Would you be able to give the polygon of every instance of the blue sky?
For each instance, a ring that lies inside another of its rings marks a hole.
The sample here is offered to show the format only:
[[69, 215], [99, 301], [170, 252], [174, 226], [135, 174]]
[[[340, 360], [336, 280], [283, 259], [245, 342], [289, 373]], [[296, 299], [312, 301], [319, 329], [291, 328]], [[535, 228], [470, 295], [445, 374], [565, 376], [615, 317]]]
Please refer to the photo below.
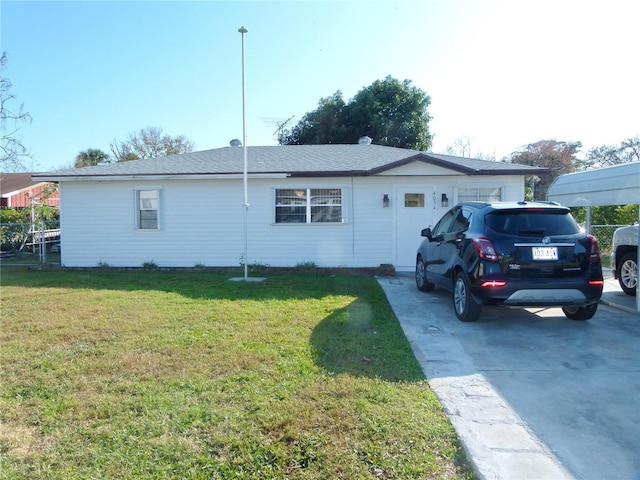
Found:
[[147, 126], [158, 126], [171, 135], [184, 134], [195, 142], [197, 150], [224, 147], [232, 138], [242, 138], [241, 37], [238, 28], [246, 25], [247, 145], [276, 145], [274, 121], [293, 117], [292, 125], [317, 106], [318, 100], [341, 90], [346, 101], [362, 88], [389, 75], [401, 80], [408, 79], [431, 96], [431, 130], [435, 135], [433, 150], [442, 152], [460, 136], [470, 137], [472, 154], [494, 155], [498, 160], [525, 145], [544, 139], [583, 142], [583, 152], [594, 146], [616, 144], [640, 133], [640, 70], [638, 66], [640, 2], [617, 0], [600, 1], [546, 0], [514, 2], [491, 0], [356, 1], [255, 1], [104, 1], [1, 1], [1, 49], [10, 55], [6, 74], [13, 84], [12, 90], [34, 119], [21, 129], [22, 140], [33, 156], [33, 170], [51, 170], [71, 166], [79, 151], [97, 147], [110, 154], [109, 143]]

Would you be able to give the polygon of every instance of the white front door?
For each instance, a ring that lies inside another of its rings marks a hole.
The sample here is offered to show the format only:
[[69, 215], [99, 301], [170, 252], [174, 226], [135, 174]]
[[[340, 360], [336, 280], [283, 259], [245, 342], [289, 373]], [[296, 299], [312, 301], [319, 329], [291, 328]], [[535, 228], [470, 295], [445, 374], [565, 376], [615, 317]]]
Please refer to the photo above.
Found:
[[394, 267], [399, 271], [413, 271], [415, 264], [416, 252], [423, 238], [420, 234], [422, 229], [433, 225], [434, 219], [434, 210], [433, 189], [429, 187], [416, 186], [414, 187], [399, 187], [396, 191], [395, 199], [396, 217], [396, 257]]

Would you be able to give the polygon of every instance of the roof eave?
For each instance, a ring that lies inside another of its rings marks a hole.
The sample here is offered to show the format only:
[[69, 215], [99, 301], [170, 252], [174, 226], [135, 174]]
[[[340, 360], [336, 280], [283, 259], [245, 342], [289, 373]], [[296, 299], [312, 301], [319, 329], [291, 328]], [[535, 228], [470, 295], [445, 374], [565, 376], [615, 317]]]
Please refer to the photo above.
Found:
[[550, 171], [544, 167], [522, 166], [522, 170], [504, 169], [497, 169], [485, 170], [475, 169], [434, 157], [424, 153], [418, 153], [418, 154], [369, 170], [368, 173], [374, 175], [400, 167], [416, 161], [421, 162], [440, 167], [468, 175], [525, 175], [528, 173], [542, 173]]
[[[230, 172], [228, 173], [194, 174], [187, 174], [175, 173], [165, 174], [161, 173], [155, 174], [132, 174], [128, 175], [118, 174], [86, 175], [76, 175], [72, 174], [66, 175], [51, 175], [43, 176], [43, 181], [55, 182], [66, 181], [86, 181], [131, 180], [164, 180], [177, 179], [190, 180], [213, 179], [229, 179], [244, 178], [243, 172]], [[248, 176], [252, 178], [287, 178], [291, 174], [269, 172], [265, 173], [259, 172], [253, 173], [249, 171]]]

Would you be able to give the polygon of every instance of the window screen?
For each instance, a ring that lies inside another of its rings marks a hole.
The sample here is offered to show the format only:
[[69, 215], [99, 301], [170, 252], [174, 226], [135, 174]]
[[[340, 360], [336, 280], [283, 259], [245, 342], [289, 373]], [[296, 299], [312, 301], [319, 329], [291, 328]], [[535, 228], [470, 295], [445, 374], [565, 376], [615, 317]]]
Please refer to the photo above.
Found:
[[159, 190], [139, 190], [136, 192], [137, 206], [137, 227], [140, 229], [159, 229]]
[[502, 201], [502, 189], [499, 187], [473, 187], [471, 188], [459, 188], [458, 193], [458, 202], [473, 201], [483, 201], [487, 202]]
[[343, 221], [342, 189], [336, 188], [297, 188], [295, 189], [276, 189], [275, 196], [275, 223], [339, 223]]

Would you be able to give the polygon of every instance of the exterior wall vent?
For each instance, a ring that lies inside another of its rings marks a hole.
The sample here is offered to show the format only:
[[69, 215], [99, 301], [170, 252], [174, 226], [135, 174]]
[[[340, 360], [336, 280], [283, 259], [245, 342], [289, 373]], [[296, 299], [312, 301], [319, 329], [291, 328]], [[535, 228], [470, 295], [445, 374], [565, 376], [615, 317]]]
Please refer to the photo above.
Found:
[[369, 145], [372, 143], [372, 139], [371, 138], [367, 136], [364, 136], [359, 138], [358, 143], [360, 145]]

